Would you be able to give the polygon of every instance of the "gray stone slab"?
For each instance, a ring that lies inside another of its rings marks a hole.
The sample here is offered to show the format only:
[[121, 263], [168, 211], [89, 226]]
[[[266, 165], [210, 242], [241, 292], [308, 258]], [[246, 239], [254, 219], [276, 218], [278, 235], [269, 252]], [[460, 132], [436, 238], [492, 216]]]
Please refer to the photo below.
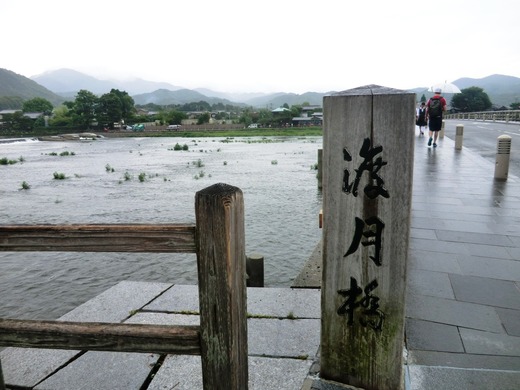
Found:
[[515, 260], [520, 261], [520, 248], [516, 247], [512, 248], [507, 248], [507, 250], [513, 260]]
[[[254, 315], [264, 315], [278, 317], [286, 317], [290, 314], [299, 318], [320, 318], [321, 314], [321, 293], [319, 289], [268, 288], [250, 288], [247, 289], [247, 313]], [[144, 310], [176, 312], [193, 311], [198, 312], [199, 308], [198, 301], [198, 286], [176, 285], [149, 304], [144, 307]]]
[[147, 354], [89, 351], [35, 387], [35, 390], [63, 390], [78, 389], [117, 390], [140, 389], [159, 358], [159, 355]]
[[125, 321], [125, 323], [156, 325], [200, 325], [200, 315], [173, 314], [169, 313], [143, 312], [139, 312], [141, 313], [137, 313]]
[[439, 239], [443, 241], [449, 241], [470, 243], [477, 244], [489, 245], [502, 246], [512, 246], [512, 242], [507, 236], [492, 234], [473, 233], [464, 231], [457, 231], [437, 230], [436, 233]]
[[484, 277], [503, 280], [520, 281], [520, 261], [499, 259], [487, 257], [458, 255], [458, 263], [460, 267], [460, 273], [467, 275]]
[[[66, 321], [104, 322], [120, 322], [129, 316], [131, 311], [140, 308], [159, 294], [169, 288], [171, 284], [159, 283], [135, 282], [124, 281], [119, 283], [101, 294], [74, 309], [59, 319]], [[6, 383], [30, 387], [34, 386], [50, 374], [58, 369], [79, 354], [78, 351], [33, 349], [7, 348], [0, 353], [3, 373]]]
[[444, 298], [454, 299], [454, 295], [451, 286], [450, 280], [447, 273], [436, 272], [421, 270], [414, 268], [409, 271], [407, 277], [407, 294], [419, 294]]
[[469, 252], [471, 255], [487, 257], [491, 257], [505, 259], [511, 259], [510, 254], [506, 248], [497, 246], [489, 245], [466, 244]]
[[307, 356], [313, 358], [318, 352], [320, 341], [320, 319], [281, 320], [275, 319], [252, 318], [248, 320], [248, 346], [250, 355], [255, 355], [277, 357], [291, 357], [295, 358]]
[[321, 318], [321, 291], [318, 289], [298, 289], [276, 288], [248, 288], [247, 293], [247, 312], [253, 315], [264, 315], [280, 317], [287, 317], [290, 313], [298, 318]]
[[67, 321], [109, 322], [120, 322], [129, 316], [132, 312], [141, 308], [160, 294], [169, 289], [173, 285], [165, 283], [155, 283], [143, 282], [123, 281], [69, 312], [60, 318], [60, 320]]
[[464, 348], [459, 333], [458, 328], [454, 326], [426, 321], [410, 319], [406, 319], [406, 343], [408, 350], [425, 350], [464, 353]]
[[[518, 235], [516, 235], [508, 236], [511, 241], [512, 241], [514, 247], [515, 246], [516, 248], [520, 248], [520, 228], [517, 230], [519, 231]], [[515, 224], [520, 225], [520, 220]]]
[[500, 320], [493, 307], [485, 306], [472, 303], [462, 302], [441, 298], [418, 295], [413, 295], [407, 294], [406, 317], [416, 319], [453, 325], [499, 333], [503, 332], [503, 328]]
[[418, 250], [429, 251], [439, 253], [467, 254], [471, 254], [464, 243], [447, 242], [443, 242], [435, 240], [417, 239], [410, 239], [410, 249], [414, 250]]
[[323, 259], [322, 256], [322, 245], [321, 240], [316, 246], [311, 255], [302, 268], [292, 283], [291, 287], [296, 288], [321, 288], [322, 270]]
[[512, 336], [516, 336], [520, 337], [520, 310], [505, 309], [501, 308], [497, 308], [495, 309], [505, 328], [507, 333]]
[[417, 249], [410, 249], [408, 267], [411, 269], [419, 269], [439, 272], [452, 273], [462, 273], [457, 260], [460, 255], [428, 251]]
[[[249, 355], [256, 355], [276, 357], [281, 357], [300, 358], [303, 356], [314, 357], [319, 349], [320, 339], [320, 319], [298, 319], [294, 320], [273, 318], [249, 318], [247, 322], [248, 324], [248, 350]], [[199, 316], [162, 313], [139, 313], [131, 318], [126, 322], [131, 323], [171, 325], [199, 325]]]
[[450, 367], [501, 370], [520, 371], [520, 357], [510, 356], [486, 355], [481, 355], [465, 353], [455, 353], [431, 351], [413, 350], [408, 351], [407, 361], [409, 365], [442, 366]]
[[[473, 222], [482, 223], [483, 218], [489, 222], [495, 222], [498, 220], [498, 216], [491, 210], [487, 215], [483, 217], [482, 214], [470, 214], [453, 211], [445, 211], [442, 209], [437, 209], [431, 210], [429, 207], [424, 210], [413, 210], [412, 215], [412, 222], [414, 218], [430, 218], [428, 219], [454, 220], [463, 221], [473, 223]], [[423, 224], [426, 221], [422, 220]]]
[[0, 358], [5, 384], [9, 385], [32, 388], [46, 377], [50, 375], [76, 356], [80, 354], [80, 351], [59, 350], [37, 349], [7, 348], [0, 353]]
[[436, 240], [437, 238], [436, 234], [434, 229], [415, 228], [411, 228], [410, 235], [411, 238], [425, 239]]
[[460, 332], [465, 348], [468, 353], [493, 355], [514, 356], [520, 356], [520, 337], [510, 336], [506, 334], [498, 334], [489, 332], [485, 332], [472, 329], [461, 328]]
[[198, 285], [174, 285], [174, 286], [144, 307], [144, 310], [157, 311], [179, 312], [186, 311], [190, 311], [199, 312], [199, 304]]
[[[286, 390], [300, 390], [312, 364], [310, 360], [272, 358], [264, 357], [251, 356], [248, 358], [249, 380], [249, 390], [265, 390], [269, 389]], [[169, 355], [163, 363], [160, 369], [154, 377], [148, 388], [150, 390], [162, 390], [166, 389], [185, 390], [202, 390], [202, 372], [200, 356], [175, 356]]]
[[520, 383], [520, 372], [465, 369], [441, 367], [417, 366], [409, 366], [408, 369], [409, 386], [406, 390], [445, 390], [449, 389], [464, 390], [488, 390], [492, 389], [509, 390], [518, 390]]
[[520, 292], [514, 282], [473, 276], [457, 275], [449, 275], [452, 284], [456, 299], [459, 301], [469, 302], [498, 307], [515, 309], [520, 310]]

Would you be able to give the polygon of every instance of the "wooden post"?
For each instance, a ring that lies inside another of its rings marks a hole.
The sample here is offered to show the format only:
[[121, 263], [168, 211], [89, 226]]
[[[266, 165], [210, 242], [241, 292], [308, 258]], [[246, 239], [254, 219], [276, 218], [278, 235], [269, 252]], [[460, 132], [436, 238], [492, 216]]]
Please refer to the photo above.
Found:
[[318, 189], [322, 189], [323, 186], [322, 185], [323, 173], [322, 175], [323, 169], [323, 149], [318, 149], [317, 158], [318, 170], [317, 175], [318, 185]]
[[413, 93], [372, 85], [324, 96], [324, 139], [323, 250], [321, 353], [321, 377], [338, 382], [373, 390], [394, 390], [403, 388], [403, 363], [406, 268], [409, 234], [413, 168], [415, 97]]
[[247, 281], [246, 283], [247, 287], [264, 287], [264, 258], [261, 254], [257, 253], [253, 253], [246, 257], [246, 263]]
[[224, 184], [216, 184], [196, 193], [195, 206], [198, 248], [197, 254], [199, 287], [201, 339], [201, 351], [204, 389], [239, 390], [248, 389], [248, 360], [247, 337], [245, 246], [244, 212], [243, 195], [240, 189]]
[[2, 371], [1, 362], [0, 360], [0, 390], [6, 390], [5, 384]]

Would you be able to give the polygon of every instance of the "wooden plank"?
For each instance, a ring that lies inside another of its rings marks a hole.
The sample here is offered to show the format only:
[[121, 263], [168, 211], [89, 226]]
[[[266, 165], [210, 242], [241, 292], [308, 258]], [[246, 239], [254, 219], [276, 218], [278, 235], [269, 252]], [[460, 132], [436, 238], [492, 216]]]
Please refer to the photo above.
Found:
[[217, 184], [196, 193], [195, 205], [198, 245], [198, 257], [199, 296], [201, 319], [201, 351], [204, 389], [221, 390], [248, 390], [248, 363], [246, 297], [246, 268], [244, 214], [243, 195], [240, 189], [224, 184]]
[[200, 355], [200, 326], [178, 326], [104, 323], [90, 322], [43, 321], [29, 320], [0, 319], [0, 346], [6, 346], [28, 348], [39, 348], [80, 350], [131, 352]]
[[403, 387], [402, 360], [404, 341], [404, 320], [407, 252], [408, 248], [413, 170], [415, 94], [376, 86], [367, 86], [324, 97], [324, 157], [322, 315], [321, 344], [321, 377], [358, 387], [370, 389], [399, 389]]
[[127, 224], [116, 225], [112, 224], [94, 224], [86, 225], [76, 224], [74, 225], [0, 225], [0, 251], [58, 251], [81, 252], [117, 252], [192, 253], [196, 253], [195, 236], [195, 225], [177, 224], [164, 225]]

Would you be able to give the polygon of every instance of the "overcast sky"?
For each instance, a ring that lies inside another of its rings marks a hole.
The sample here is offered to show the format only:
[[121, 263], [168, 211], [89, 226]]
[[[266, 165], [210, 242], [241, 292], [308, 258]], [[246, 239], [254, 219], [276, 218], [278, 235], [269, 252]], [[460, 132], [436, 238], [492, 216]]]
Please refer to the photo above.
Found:
[[84, 2], [65, 0], [0, 0], [0, 32], [1, 42], [0, 67], [28, 77], [62, 68], [69, 68], [103, 79], [141, 78], [147, 80], [168, 82], [174, 85], [192, 89], [201, 87], [226, 92], [316, 92], [339, 91], [370, 84], [400, 89], [423, 87], [464, 77], [480, 78], [495, 74], [501, 74], [520, 77], [520, 31], [518, 24], [520, 0], [442, 0], [422, 1], [400, 0], [320, 0], [316, 1], [300, 0], [155, 0], [139, 1], [91, 0]]

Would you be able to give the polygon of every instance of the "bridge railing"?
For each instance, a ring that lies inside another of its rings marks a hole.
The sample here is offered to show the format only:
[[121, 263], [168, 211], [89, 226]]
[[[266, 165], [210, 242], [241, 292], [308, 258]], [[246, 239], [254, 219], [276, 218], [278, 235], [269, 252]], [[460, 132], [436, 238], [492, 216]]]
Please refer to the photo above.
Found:
[[473, 112], [446, 114], [444, 119], [470, 120], [477, 121], [506, 122], [504, 123], [516, 122], [520, 122], [520, 110], [506, 110], [502, 111], [495, 111]]
[[[157, 225], [132, 224], [120, 225], [0, 225], [0, 251], [124, 252], [197, 253], [200, 326], [175, 326], [109, 323], [23, 320], [0, 318], [0, 346], [14, 347], [151, 353], [201, 355], [203, 384], [204, 390], [223, 389], [243, 390], [248, 388], [246, 286], [244, 216], [243, 195], [240, 189], [224, 184], [216, 184], [196, 193], [195, 200], [196, 225], [181, 224]], [[0, 363], [0, 390], [4, 390], [10, 384], [4, 378]]]

